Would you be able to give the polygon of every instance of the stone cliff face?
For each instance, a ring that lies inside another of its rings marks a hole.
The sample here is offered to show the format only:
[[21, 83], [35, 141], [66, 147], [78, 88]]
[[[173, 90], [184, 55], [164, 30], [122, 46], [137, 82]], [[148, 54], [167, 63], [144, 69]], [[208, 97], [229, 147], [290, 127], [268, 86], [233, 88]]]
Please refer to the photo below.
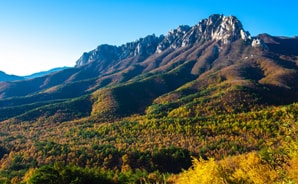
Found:
[[186, 25], [181, 26], [168, 32], [166, 36], [162, 35], [158, 37], [154, 35], [150, 35], [132, 42], [120, 46], [102, 45], [98, 46], [95, 50], [83, 54], [76, 63], [76, 68], [92, 62], [97, 61], [108, 60], [112, 62], [116, 62], [130, 57], [139, 56], [145, 58], [155, 53], [159, 54], [168, 49], [177, 49], [183, 47], [190, 46], [196, 43], [203, 43], [207, 41], [216, 41], [221, 45], [228, 44], [237, 40], [241, 39], [252, 44], [252, 46], [264, 46], [262, 40], [253, 38], [250, 36], [249, 32], [245, 31], [240, 21], [235, 16], [226, 16], [215, 14], [206, 19], [201, 20], [199, 23], [191, 27]]
[[222, 15], [212, 15], [207, 19], [203, 19], [196, 25], [192, 27], [186, 26], [180, 26], [176, 29], [169, 32], [158, 46], [157, 51], [159, 53], [165, 50], [170, 47], [175, 49], [178, 48], [192, 45], [196, 43], [203, 43], [207, 41], [213, 40], [221, 42], [223, 44], [227, 44], [231, 42], [235, 41], [239, 39], [242, 39], [246, 41], [251, 40], [250, 34], [244, 30], [242, 25], [240, 21], [236, 17], [232, 16], [227, 17]]

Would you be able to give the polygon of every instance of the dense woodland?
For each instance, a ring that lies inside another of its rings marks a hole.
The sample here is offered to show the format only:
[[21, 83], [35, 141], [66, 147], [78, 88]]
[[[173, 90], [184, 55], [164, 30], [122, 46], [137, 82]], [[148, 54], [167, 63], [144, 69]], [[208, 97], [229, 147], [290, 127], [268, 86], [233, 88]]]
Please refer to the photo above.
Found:
[[280, 183], [284, 182], [293, 183], [298, 182], [298, 157], [297, 128], [298, 104], [277, 107], [272, 106], [247, 112], [220, 114], [210, 114], [203, 117], [199, 116], [185, 117], [191, 110], [186, 108], [177, 108], [180, 117], [166, 116], [159, 118], [154, 117], [150, 114], [139, 116], [133, 116], [118, 120], [109, 119], [96, 122], [91, 118], [86, 118], [60, 123], [53, 123], [49, 118], [41, 118], [35, 122], [18, 122], [13, 120], [2, 122], [1, 131], [1, 182], [12, 183], [42, 183], [49, 180], [58, 181], [64, 183], [101, 183], [153, 183], [157, 182], [172, 183], [211, 183], [251, 183], [268, 183], [275, 182]]

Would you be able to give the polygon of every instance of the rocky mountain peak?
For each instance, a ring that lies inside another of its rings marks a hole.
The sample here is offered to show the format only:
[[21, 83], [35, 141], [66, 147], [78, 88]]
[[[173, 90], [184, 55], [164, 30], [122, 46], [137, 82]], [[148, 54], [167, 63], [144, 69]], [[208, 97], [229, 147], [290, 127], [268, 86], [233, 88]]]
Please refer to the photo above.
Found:
[[186, 26], [180, 26], [176, 29], [170, 31], [161, 42], [158, 46], [157, 51], [159, 53], [165, 50], [170, 47], [175, 49], [181, 47], [189, 46], [195, 43], [202, 43], [206, 41], [214, 40], [219, 41], [224, 44], [227, 44], [234, 41], [239, 39], [243, 39], [244, 41], [251, 40], [251, 36], [250, 36], [249, 32], [245, 31], [240, 21], [236, 17], [232, 16], [225, 16], [217, 14], [213, 14], [207, 19], [202, 20], [196, 25], [192, 27]]
[[118, 48], [115, 46], [104, 44], [102, 45], [100, 45], [95, 49], [89, 52], [85, 52], [76, 62], [76, 66], [82, 66], [89, 63], [100, 60], [114, 60], [119, 57], [119, 48]]
[[249, 32], [245, 31], [240, 21], [234, 16], [226, 16], [218, 14], [215, 14], [210, 16], [206, 19], [201, 20], [199, 23], [191, 27], [187, 25], [182, 25], [175, 29], [170, 30], [166, 35], [157, 36], [153, 35], [149, 35], [145, 37], [132, 42], [127, 43], [120, 46], [114, 46], [104, 45], [100, 46], [96, 49], [88, 53], [84, 53], [81, 57], [76, 64], [76, 68], [86, 64], [94, 61], [111, 60], [116, 62], [124, 59], [136, 56], [140, 56], [144, 59], [148, 57], [153, 54], [157, 53], [158, 54], [168, 49], [176, 49], [180, 48], [194, 45], [196, 43], [203, 43], [207, 41], [216, 41], [223, 45], [228, 44], [235, 41], [239, 39], [250, 42], [254, 46], [263, 46], [262, 41], [258, 39], [256, 40], [250, 36]]
[[139, 55], [144, 56], [148, 56], [154, 53], [158, 44], [164, 37], [162, 36], [158, 37], [154, 35], [156, 34], [151, 34], [153, 35], [149, 35], [143, 38], [141, 38], [133, 42], [127, 43], [119, 47], [120, 51], [122, 52], [120, 56], [121, 59], [124, 59], [128, 57], [131, 57]]
[[243, 29], [243, 27], [240, 21], [234, 16], [225, 16], [217, 14], [213, 15], [212, 14], [209, 18], [204, 20], [199, 23], [199, 27], [205, 27], [205, 30], [202, 30], [204, 36], [208, 38], [210, 35], [212, 40], [218, 40], [222, 41], [223, 44], [227, 44], [233, 41], [240, 39], [246, 40], [250, 40], [251, 38], [249, 33]]

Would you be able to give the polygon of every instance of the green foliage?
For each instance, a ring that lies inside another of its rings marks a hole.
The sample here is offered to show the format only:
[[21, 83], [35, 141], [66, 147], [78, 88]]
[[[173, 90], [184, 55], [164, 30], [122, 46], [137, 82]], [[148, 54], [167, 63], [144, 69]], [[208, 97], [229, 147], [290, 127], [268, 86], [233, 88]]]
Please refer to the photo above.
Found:
[[153, 158], [152, 160], [157, 170], [164, 173], [167, 172], [173, 173], [177, 173], [181, 172], [181, 169], [186, 169], [190, 167], [191, 165], [190, 154], [188, 150], [178, 149], [179, 148], [170, 147], [170, 148], [158, 150], [154, 152], [153, 153]]
[[57, 103], [52, 102], [51, 104], [48, 104], [31, 110], [17, 116], [15, 117], [20, 121], [39, 120], [43, 119], [44, 121], [53, 123], [67, 121], [81, 118], [87, 116], [89, 116], [91, 112], [91, 101], [88, 96], [83, 96], [81, 97]]
[[29, 184], [42, 184], [46, 183], [55, 184], [71, 184], [69, 183], [78, 184], [83, 184], [88, 183], [92, 184], [103, 183], [110, 184], [114, 183], [107, 175], [99, 170], [90, 169], [86, 168], [81, 168], [76, 166], [56, 167], [55, 167], [47, 165], [41, 167], [37, 169], [26, 178], [26, 182]]
[[31, 184], [40, 184], [44, 183], [55, 184], [59, 184], [62, 180], [62, 179], [58, 171], [55, 169], [49, 166], [42, 166], [42, 167], [36, 170], [28, 180], [28, 183]]

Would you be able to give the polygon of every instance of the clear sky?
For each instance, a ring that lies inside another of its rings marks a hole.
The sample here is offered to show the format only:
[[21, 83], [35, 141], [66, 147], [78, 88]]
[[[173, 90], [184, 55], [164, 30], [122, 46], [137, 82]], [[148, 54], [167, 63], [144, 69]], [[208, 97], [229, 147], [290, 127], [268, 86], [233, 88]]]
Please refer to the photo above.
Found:
[[56, 67], [65, 66], [74, 66], [76, 61], [84, 52], [92, 50], [101, 44], [105, 44], [120, 45], [137, 39], [153, 33], [157, 35], [166, 34], [169, 30], [185, 24], [192, 26], [197, 23], [202, 19], [216, 13], [227, 15], [234, 15], [239, 18], [246, 30], [250, 32], [253, 36], [265, 32], [273, 35], [294, 36], [298, 35], [298, 1], [294, 0], [253, 0], [249, 1], [233, 0], [0, 0], [0, 70], [9, 74], [24, 75], [46, 70]]

